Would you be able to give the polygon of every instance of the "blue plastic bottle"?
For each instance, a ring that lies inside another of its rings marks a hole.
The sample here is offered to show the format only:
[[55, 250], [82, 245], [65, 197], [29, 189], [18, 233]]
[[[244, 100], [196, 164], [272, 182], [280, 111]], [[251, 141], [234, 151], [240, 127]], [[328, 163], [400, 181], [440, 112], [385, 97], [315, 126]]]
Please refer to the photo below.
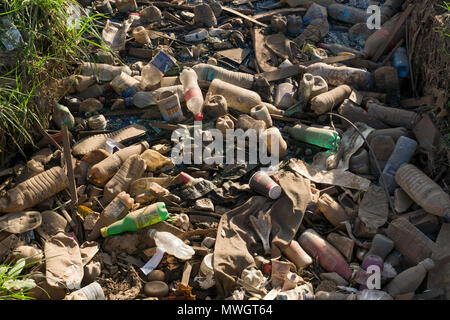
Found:
[[396, 68], [398, 72], [398, 76], [401, 78], [405, 78], [409, 72], [409, 62], [406, 50], [407, 49], [403, 47], [399, 47], [394, 53], [392, 57], [392, 65]]

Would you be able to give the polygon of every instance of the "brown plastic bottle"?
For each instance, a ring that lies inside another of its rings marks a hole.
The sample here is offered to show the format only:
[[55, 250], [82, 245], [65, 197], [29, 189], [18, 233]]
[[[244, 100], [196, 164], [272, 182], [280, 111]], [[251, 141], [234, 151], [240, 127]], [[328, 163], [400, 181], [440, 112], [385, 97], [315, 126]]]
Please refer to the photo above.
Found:
[[408, 293], [413, 292], [418, 288], [423, 281], [428, 271], [433, 268], [435, 264], [431, 259], [428, 258], [418, 263], [416, 266], [407, 269], [402, 272], [396, 276], [393, 280], [388, 283], [384, 289], [387, 292], [392, 295], [399, 295]]
[[388, 107], [377, 104], [372, 102], [368, 102], [366, 108], [368, 115], [372, 117], [382, 121], [387, 124], [392, 126], [403, 127], [411, 130], [420, 119], [420, 116], [415, 112], [405, 110], [401, 109]]
[[136, 154], [129, 157], [123, 164], [117, 172], [109, 182], [105, 185], [103, 198], [107, 201], [111, 201], [116, 195], [123, 191], [128, 191], [130, 185], [134, 181], [140, 178], [143, 174], [147, 167], [146, 161]]
[[[393, 32], [396, 25], [398, 21], [401, 16], [401, 12], [393, 17], [388, 21], [378, 30], [369, 37], [366, 42], [364, 47], [363, 54], [368, 58], [372, 58], [380, 47], [383, 46]], [[385, 48], [383, 54], [392, 50], [395, 45], [405, 36], [405, 24], [403, 24], [400, 29], [389, 43]]]
[[407, 164], [398, 169], [395, 175], [395, 179], [399, 186], [418, 204], [427, 212], [434, 215], [450, 218], [450, 196], [437, 184], [423, 172], [413, 165]]
[[7, 191], [6, 196], [1, 198], [0, 199], [0, 212], [16, 212], [30, 208], [38, 204], [68, 187], [68, 179], [62, 167], [54, 167], [39, 174], [25, 181], [20, 183], [15, 187]]
[[311, 99], [311, 108], [317, 115], [323, 114], [329, 111], [336, 106], [345, 100], [351, 94], [352, 90], [348, 85], [341, 85], [325, 93], [323, 93]]
[[345, 226], [340, 223], [343, 221], [349, 220], [350, 218], [340, 204], [333, 199], [329, 194], [323, 193], [319, 198], [317, 202], [317, 207], [324, 215], [329, 222], [336, 227], [340, 227], [341, 229], [345, 229]]
[[89, 233], [88, 237], [88, 241], [92, 241], [96, 239], [100, 236], [100, 229], [113, 223], [123, 218], [127, 214], [134, 204], [134, 200], [125, 192], [120, 192], [108, 205], [103, 211], [100, 215], [99, 219], [94, 226], [93, 230]]
[[141, 142], [141, 143], [124, 148], [118, 151], [107, 158], [96, 164], [92, 167], [89, 173], [89, 179], [96, 184], [100, 185], [104, 185], [120, 168], [123, 163], [131, 156], [136, 154], [140, 154], [144, 151], [149, 148], [149, 144], [145, 141]]
[[63, 80], [63, 85], [69, 89], [70, 89], [69, 93], [80, 92], [84, 92], [87, 88], [96, 83], [96, 78], [94, 75], [90, 76], [76, 75], [72, 75], [67, 78]]
[[[338, 113], [348, 119], [354, 123], [357, 122], [361, 122], [365, 123], [371, 127], [375, 129], [382, 129], [389, 128], [389, 126], [385, 124], [381, 121], [372, 117], [368, 116], [367, 112], [362, 108], [355, 104], [351, 101], [349, 99], [345, 99], [338, 109]], [[348, 128], [351, 126], [345, 121], [343, 121], [343, 128]]]

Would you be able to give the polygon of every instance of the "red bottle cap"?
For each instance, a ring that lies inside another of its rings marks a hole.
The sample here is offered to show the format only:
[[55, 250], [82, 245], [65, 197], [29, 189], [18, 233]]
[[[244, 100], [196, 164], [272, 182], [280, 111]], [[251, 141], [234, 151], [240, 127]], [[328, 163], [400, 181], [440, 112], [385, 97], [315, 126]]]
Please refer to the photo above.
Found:
[[267, 276], [269, 276], [271, 273], [272, 269], [272, 265], [268, 263], [267, 263], [263, 265], [263, 273]]
[[199, 113], [195, 115], [195, 120], [198, 121], [202, 121], [203, 119], [203, 114]]
[[187, 184], [191, 181], [194, 180], [192, 179], [194, 178], [189, 175], [183, 172], [180, 172], [179, 176], [180, 180], [186, 184]]

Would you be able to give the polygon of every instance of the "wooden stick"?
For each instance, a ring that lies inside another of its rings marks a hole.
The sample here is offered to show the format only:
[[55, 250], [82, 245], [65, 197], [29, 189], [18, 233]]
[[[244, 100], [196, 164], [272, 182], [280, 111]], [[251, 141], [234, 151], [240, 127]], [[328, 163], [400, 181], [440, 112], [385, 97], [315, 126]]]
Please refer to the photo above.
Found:
[[256, 20], [266, 21], [270, 21], [271, 17], [277, 14], [285, 15], [297, 13], [306, 11], [306, 8], [285, 8], [281, 9], [275, 10], [269, 12], [265, 12], [258, 14], [254, 15], [252, 18]]
[[62, 147], [46, 132], [40, 123], [41, 122], [37, 122], [38, 124], [38, 126], [37, 126], [40, 132], [49, 139], [50, 143], [51, 143], [57, 148], [61, 151], [63, 151]]
[[71, 205], [71, 207], [76, 209], [78, 202], [78, 198], [76, 190], [76, 184], [73, 170], [72, 161], [71, 151], [69, 137], [69, 132], [67, 126], [63, 125], [61, 130], [62, 130], [63, 141], [64, 151], [64, 156], [66, 164], [68, 177], [69, 181], [69, 188], [71, 195], [72, 200]]
[[222, 11], [232, 14], [233, 14], [246, 20], [262, 27], [267, 27], [269, 26], [256, 20], [243, 14], [239, 12], [234, 9], [228, 7], [222, 6]]
[[404, 11], [396, 25], [393, 31], [389, 36], [387, 40], [381, 45], [371, 60], [375, 62], [378, 61], [381, 56], [384, 52], [387, 46], [392, 40], [400, 29], [403, 24], [404, 23], [414, 7], [414, 4], [410, 4], [406, 10]]

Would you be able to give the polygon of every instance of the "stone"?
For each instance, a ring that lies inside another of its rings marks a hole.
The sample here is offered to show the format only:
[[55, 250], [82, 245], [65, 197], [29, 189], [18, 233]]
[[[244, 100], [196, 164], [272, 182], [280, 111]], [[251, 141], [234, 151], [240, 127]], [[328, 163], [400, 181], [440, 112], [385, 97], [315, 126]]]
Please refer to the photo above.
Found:
[[196, 199], [194, 209], [204, 211], [214, 212], [214, 205], [210, 198], [206, 198]]

